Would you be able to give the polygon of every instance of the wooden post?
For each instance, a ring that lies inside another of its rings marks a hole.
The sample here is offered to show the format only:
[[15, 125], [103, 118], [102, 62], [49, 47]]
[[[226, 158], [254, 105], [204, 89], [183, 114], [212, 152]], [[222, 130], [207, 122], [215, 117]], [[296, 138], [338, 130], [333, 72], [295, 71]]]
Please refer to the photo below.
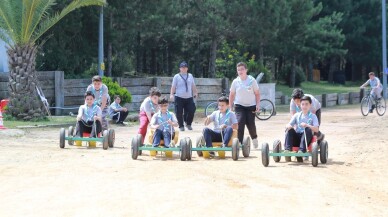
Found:
[[153, 79], [153, 83], [154, 87], [157, 87], [160, 91], [161, 89], [161, 85], [162, 87], [161, 83], [161, 79], [158, 77], [154, 77]]
[[[55, 106], [58, 107], [64, 107], [64, 72], [62, 71], [56, 71], [54, 72], [55, 78]], [[62, 109], [56, 109], [55, 111], [55, 115], [62, 115]]]
[[327, 107], [327, 94], [322, 94], [322, 107]]
[[222, 91], [229, 92], [229, 79], [227, 78], [223, 78], [222, 81]]

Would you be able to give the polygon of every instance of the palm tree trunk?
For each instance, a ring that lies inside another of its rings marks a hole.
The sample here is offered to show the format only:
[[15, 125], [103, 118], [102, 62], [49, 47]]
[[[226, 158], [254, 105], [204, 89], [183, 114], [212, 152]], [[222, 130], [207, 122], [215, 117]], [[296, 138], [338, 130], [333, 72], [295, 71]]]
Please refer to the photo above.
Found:
[[8, 111], [13, 117], [24, 120], [39, 119], [45, 117], [45, 111], [42, 103], [38, 97], [36, 88], [37, 84], [37, 74], [35, 68], [37, 47], [33, 45], [26, 45], [24, 46], [16, 46], [13, 48], [9, 48], [7, 52], [9, 60], [9, 71], [10, 69], [9, 78], [8, 89], [10, 96], [10, 100], [8, 106]]

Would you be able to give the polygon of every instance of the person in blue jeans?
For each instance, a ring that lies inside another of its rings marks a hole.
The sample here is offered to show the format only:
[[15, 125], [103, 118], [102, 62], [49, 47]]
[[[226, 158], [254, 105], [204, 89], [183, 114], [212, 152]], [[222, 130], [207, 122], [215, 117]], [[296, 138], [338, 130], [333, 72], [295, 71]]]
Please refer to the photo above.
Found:
[[[203, 135], [206, 143], [206, 147], [212, 147], [212, 142], [223, 142], [222, 147], [227, 147], [228, 144], [231, 138], [233, 133], [233, 129], [238, 129], [238, 124], [237, 119], [235, 113], [229, 109], [229, 100], [227, 96], [223, 96], [218, 99], [218, 110], [213, 112], [212, 114], [206, 117], [205, 124], [206, 126], [213, 122], [215, 128], [211, 129], [209, 127], [205, 127], [203, 131]], [[212, 155], [215, 153], [209, 153]]]
[[164, 147], [169, 148], [171, 142], [171, 138], [174, 138], [175, 134], [174, 127], [178, 127], [178, 123], [176, 117], [174, 113], [168, 111], [168, 106], [169, 104], [167, 98], [163, 97], [161, 97], [158, 103], [159, 107], [159, 111], [154, 114], [151, 119], [150, 125], [151, 129], [155, 129], [155, 131], [153, 137], [153, 147], [155, 147], [159, 146], [162, 139], [164, 140]]
[[319, 129], [319, 125], [318, 121], [317, 116], [310, 111], [312, 101], [309, 96], [304, 96], [300, 99], [301, 107], [302, 111], [295, 113], [292, 117], [290, 121], [286, 126], [286, 132], [287, 130], [285, 141], [285, 152], [292, 151], [292, 147], [299, 147], [299, 152], [305, 153], [307, 149], [306, 144], [310, 144], [313, 136], [313, 133], [317, 133]]

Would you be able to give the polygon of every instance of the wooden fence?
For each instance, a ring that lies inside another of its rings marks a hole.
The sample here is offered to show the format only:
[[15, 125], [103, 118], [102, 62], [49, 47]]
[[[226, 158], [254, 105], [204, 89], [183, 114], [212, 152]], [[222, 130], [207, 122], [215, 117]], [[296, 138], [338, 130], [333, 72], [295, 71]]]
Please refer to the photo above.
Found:
[[[77, 108], [84, 103], [83, 95], [88, 85], [91, 84], [91, 79], [64, 79], [64, 73], [61, 71], [48, 71], [44, 72], [38, 72], [39, 85], [42, 89], [51, 107]], [[132, 78], [119, 78], [112, 78], [121, 86], [127, 88], [132, 95], [132, 103], [124, 105], [131, 111], [137, 111], [139, 108], [142, 101], [148, 96], [150, 88], [154, 86], [158, 87], [162, 91], [162, 95], [169, 97], [170, 90], [172, 81], [171, 77]], [[220, 97], [222, 91], [229, 88], [229, 82], [227, 78], [220, 79], [196, 78], [195, 80], [199, 94], [199, 96], [196, 102], [197, 106], [204, 106], [210, 102], [214, 101]], [[7, 98], [8, 96], [7, 88], [8, 78], [8, 74], [2, 73], [0, 76], [0, 99]], [[63, 109], [56, 109], [54, 114], [59, 115], [63, 113]], [[77, 111], [77, 109], [67, 110], [67, 112], [72, 111]]]

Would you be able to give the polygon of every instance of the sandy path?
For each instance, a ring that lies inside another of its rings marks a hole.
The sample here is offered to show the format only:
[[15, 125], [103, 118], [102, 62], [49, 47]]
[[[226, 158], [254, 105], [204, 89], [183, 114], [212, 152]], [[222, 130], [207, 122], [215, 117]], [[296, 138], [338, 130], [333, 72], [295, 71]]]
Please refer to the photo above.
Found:
[[[323, 124], [321, 128], [329, 144], [329, 163], [313, 168], [310, 162], [301, 163], [284, 163], [284, 157], [280, 163], [275, 163], [271, 158], [269, 167], [265, 168], [261, 163], [261, 152], [257, 150], [251, 151], [251, 157], [233, 161], [228, 153], [225, 160], [212, 159], [204, 160], [193, 153], [193, 161], [181, 162], [176, 154], [172, 160], [163, 157], [150, 158], [147, 151], [135, 161], [130, 158], [130, 140], [135, 134], [137, 127], [116, 127], [116, 148], [107, 150], [70, 147], [59, 149], [59, 129], [35, 129], [27, 131], [25, 136], [0, 138], [0, 216], [178, 216], [299, 216], [303, 215], [338, 216], [388, 216], [388, 176], [385, 170], [388, 160], [384, 154], [388, 151], [385, 131], [388, 125], [387, 116], [380, 117], [374, 114], [362, 118], [357, 106], [347, 106], [342, 108], [326, 109], [322, 113]], [[257, 121], [259, 142], [268, 142], [272, 147], [272, 142], [276, 139], [284, 140], [283, 129], [289, 118], [287, 114], [281, 113], [267, 121]], [[194, 140], [200, 134], [202, 125], [195, 123], [194, 131], [181, 133], [181, 138], [189, 136]]]

